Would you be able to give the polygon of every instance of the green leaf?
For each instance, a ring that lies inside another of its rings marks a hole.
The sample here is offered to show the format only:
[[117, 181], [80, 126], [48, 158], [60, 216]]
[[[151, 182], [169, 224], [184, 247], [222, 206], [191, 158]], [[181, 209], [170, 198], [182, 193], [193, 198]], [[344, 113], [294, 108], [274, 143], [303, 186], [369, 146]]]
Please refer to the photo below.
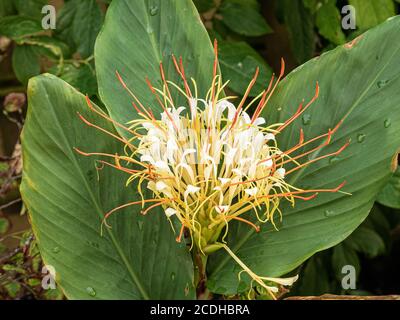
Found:
[[364, 226], [361, 226], [352, 233], [345, 241], [348, 246], [357, 251], [365, 254], [368, 258], [373, 258], [385, 252], [385, 244], [380, 236], [372, 229], [368, 228]]
[[79, 53], [84, 58], [91, 56], [93, 53], [95, 41], [103, 22], [103, 14], [99, 6], [96, 2], [96, 0], [87, 0], [83, 1], [79, 0], [70, 0], [63, 6], [58, 16], [56, 34], [59, 38], [67, 43]]
[[42, 16], [42, 9], [47, 3], [48, 5], [48, 0], [14, 0], [14, 5], [20, 15], [28, 16], [36, 18], [41, 18]]
[[[391, 162], [400, 145], [400, 120], [398, 88], [400, 84], [400, 62], [398, 58], [400, 51], [400, 17], [397, 17], [366, 33], [352, 43], [339, 47], [305, 64], [291, 73], [279, 85], [264, 115], [269, 123], [282, 123], [294, 114], [302, 100], [309, 101], [314, 94], [316, 81], [320, 86], [320, 96], [306, 113], [307, 117], [306, 126], [300, 118], [279, 135], [278, 145], [282, 151], [298, 144], [300, 128], [304, 129], [305, 138], [310, 139], [327, 132], [345, 118], [344, 122], [332, 138], [330, 145], [310, 155], [310, 159], [336, 151], [351, 139], [350, 145], [340, 156], [320, 161], [300, 170], [293, 176], [288, 176], [288, 183], [308, 189], [333, 188], [347, 180], [344, 190], [353, 196], [337, 193], [319, 194], [317, 198], [306, 202], [298, 201], [293, 209], [287, 202], [282, 201], [283, 221], [278, 227], [280, 231], [274, 231], [272, 227], [265, 225], [258, 234], [243, 224], [230, 224], [227, 242], [231, 249], [255, 272], [263, 276], [281, 276], [292, 270], [315, 253], [333, 246], [345, 239], [368, 215], [378, 193], [391, 176]], [[219, 252], [209, 257], [209, 279], [214, 280], [215, 286], [211, 290], [226, 288], [228, 293], [235, 293], [238, 285], [237, 275], [241, 270], [232, 259]], [[391, 127], [385, 125], [387, 119], [391, 120]]]
[[302, 63], [313, 57], [315, 48], [314, 19], [311, 12], [305, 8], [301, 1], [283, 0], [281, 4], [283, 6], [284, 14], [284, 21], [289, 33], [289, 38], [294, 56], [299, 63]]
[[333, 248], [332, 261], [332, 267], [338, 281], [341, 281], [344, 275], [342, 272], [343, 266], [350, 265], [354, 267], [356, 271], [356, 276], [358, 277], [360, 270], [360, 263], [359, 258], [356, 251], [342, 243]]
[[[117, 0], [112, 2], [108, 10], [104, 26], [96, 43], [95, 54], [100, 97], [106, 106], [113, 119], [123, 124], [138, 116], [131, 104], [131, 98], [118, 81], [115, 72], [119, 72], [129, 88], [135, 93], [143, 105], [151, 107], [155, 115], [162, 110], [158, 105], [146, 82], [147, 76], [154, 86], [161, 87], [159, 64], [162, 60], [167, 79], [180, 84], [180, 77], [176, 72], [171, 57], [171, 53], [178, 57], [182, 56], [186, 77], [196, 79], [199, 95], [204, 97], [211, 85], [214, 56], [210, 40], [192, 1], [188, 0], [177, 1], [169, 0], [154, 0], [150, 6], [143, 0], [137, 1]], [[175, 90], [171, 89], [174, 101], [177, 106], [188, 102]], [[120, 130], [121, 135], [126, 133]]]
[[385, 206], [397, 209], [400, 209], [400, 168], [398, 168], [387, 184], [378, 195], [377, 202]]
[[0, 216], [0, 235], [1, 235], [5, 234], [8, 230], [10, 226], [9, 223], [9, 221], [5, 218], [1, 218]]
[[215, 7], [215, 5], [214, 0], [193, 0], [194, 3], [197, 9], [200, 13], [206, 12], [211, 9]]
[[337, 45], [345, 43], [346, 38], [341, 27], [341, 15], [339, 11], [336, 6], [336, 0], [329, 0], [324, 2], [318, 10], [316, 16], [316, 24], [318, 28], [321, 35], [333, 43]]
[[13, 0], [0, 0], [0, 18], [6, 16], [11, 15], [15, 13], [14, 5], [13, 4]]
[[41, 69], [40, 64], [39, 57], [33, 46], [27, 45], [23, 45], [21, 46], [16, 46], [14, 49], [12, 58], [13, 68], [16, 76], [19, 81], [25, 85], [27, 84], [29, 79], [34, 76], [40, 74]]
[[267, 34], [272, 32], [271, 27], [267, 23], [264, 18], [257, 9], [242, 2], [230, 1], [225, 1], [222, 5], [219, 10], [222, 16], [222, 20], [230, 29], [239, 34], [247, 36], [259, 36]]
[[[68, 63], [63, 66], [61, 74], [58, 74], [60, 78], [67, 82], [81, 92], [89, 96], [93, 96], [97, 94], [97, 82], [95, 72], [92, 66], [88, 64], [80, 64], [76, 65]], [[56, 68], [52, 70], [51, 69], [51, 73], [57, 74], [59, 70]]]
[[196, 297], [193, 287], [193, 267], [189, 253], [185, 245], [176, 243], [171, 227], [162, 210], [155, 210], [145, 218], [138, 213], [141, 208], [128, 207], [107, 219], [112, 229], [105, 227], [103, 237], [100, 233], [102, 221], [105, 213], [116, 207], [139, 199], [135, 187], [125, 187], [127, 176], [114, 169], [105, 167], [97, 172], [95, 160], [78, 154], [73, 148], [78, 148], [87, 152], [123, 153], [123, 144], [93, 128], [86, 126], [77, 115], [77, 111], [89, 121], [113, 133], [112, 125], [89, 110], [85, 103], [85, 97], [63, 81], [47, 73], [30, 80], [28, 90], [29, 108], [22, 136], [24, 170], [21, 193], [30, 215], [32, 226], [44, 263], [55, 268], [57, 282], [69, 299], [184, 299]]
[[349, 0], [350, 5], [354, 6], [356, 13], [356, 21], [357, 25], [361, 30], [365, 30], [375, 26], [383, 22], [388, 18], [393, 16], [396, 14], [394, 5], [393, 0]]
[[257, 67], [259, 67], [260, 71], [258, 79], [250, 93], [250, 96], [255, 96], [265, 89], [266, 79], [269, 79], [272, 75], [272, 71], [261, 56], [249, 45], [245, 42], [230, 42], [224, 41], [219, 43], [219, 62], [224, 80], [230, 80], [229, 87], [234, 91], [240, 94], [244, 94], [251, 80], [254, 76]]
[[328, 270], [329, 270], [322, 256], [314, 256], [307, 262], [305, 267], [301, 274], [302, 276], [295, 290], [297, 295], [320, 295], [325, 294], [330, 292], [330, 282]]
[[313, 14], [317, 12], [320, 6], [320, 1], [322, 0], [302, 0], [304, 7], [308, 9]]
[[4, 36], [8, 37], [14, 40], [18, 40], [19, 38], [37, 34], [43, 32], [43, 30], [40, 24], [37, 20], [28, 17], [16, 16], [9, 16], [4, 18], [0, 18], [0, 34]]
[[16, 298], [19, 293], [21, 289], [21, 285], [19, 283], [15, 282], [10, 282], [4, 285], [4, 289], [7, 291], [8, 295], [12, 298]]

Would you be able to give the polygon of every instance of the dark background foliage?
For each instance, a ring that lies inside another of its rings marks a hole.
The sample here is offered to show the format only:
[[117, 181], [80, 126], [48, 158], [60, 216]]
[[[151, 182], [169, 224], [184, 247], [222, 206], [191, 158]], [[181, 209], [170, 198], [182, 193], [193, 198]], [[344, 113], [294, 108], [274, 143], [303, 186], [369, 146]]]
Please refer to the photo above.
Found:
[[[21, 158], [19, 135], [23, 125], [26, 108], [26, 84], [31, 77], [46, 72], [55, 74], [95, 100], [98, 94], [93, 50], [96, 37], [101, 28], [106, 10], [111, 0], [0, 0], [0, 110], [0, 221], [0, 299], [62, 299], [62, 294], [56, 290], [43, 290], [41, 286], [41, 271], [42, 263], [21, 202], [18, 189], [21, 176]], [[353, 39], [359, 34], [399, 13], [400, 0], [193, 0], [211, 37], [217, 39], [219, 44], [220, 65], [224, 77], [231, 80], [229, 90], [239, 95], [243, 94], [258, 65], [260, 69], [260, 77], [251, 95], [261, 91], [273, 72], [279, 72], [281, 56], [285, 59], [288, 72], [310, 59]], [[350, 237], [335, 247], [315, 255], [300, 267], [300, 280], [288, 295], [318, 295], [326, 293], [361, 295], [395, 294], [400, 292], [400, 225], [400, 178], [398, 170], [391, 181], [382, 191], [370, 215]], [[42, 9], [45, 4], [54, 4], [57, 14], [56, 30], [50, 31], [41, 29]], [[356, 290], [344, 290], [341, 285], [343, 265], [355, 265], [358, 279]], [[351, 4], [356, 10], [356, 30], [342, 30], [342, 7]]]

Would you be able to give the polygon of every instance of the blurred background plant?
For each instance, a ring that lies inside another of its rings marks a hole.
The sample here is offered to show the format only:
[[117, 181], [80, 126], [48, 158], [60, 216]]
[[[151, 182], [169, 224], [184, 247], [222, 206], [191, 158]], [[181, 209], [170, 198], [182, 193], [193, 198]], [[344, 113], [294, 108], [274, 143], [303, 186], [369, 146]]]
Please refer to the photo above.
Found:
[[[62, 293], [57, 290], [43, 290], [41, 286], [42, 264], [18, 191], [22, 164], [19, 137], [23, 125], [26, 108], [26, 86], [30, 78], [44, 72], [55, 74], [95, 100], [98, 94], [93, 52], [95, 41], [104, 19], [104, 15], [111, 0], [0, 0], [0, 129], [0, 299], [62, 299]], [[359, 34], [399, 13], [400, 0], [204, 0], [193, 0], [211, 37], [218, 39], [221, 71], [226, 79], [230, 79], [229, 90], [242, 96], [258, 65], [260, 69], [260, 79], [251, 92], [251, 97], [261, 91], [273, 72], [279, 71], [281, 56], [286, 60], [287, 73], [306, 61], [353, 39]], [[399, 293], [400, 285], [400, 225], [400, 170], [398, 169], [389, 183], [382, 191], [370, 215], [352, 235], [335, 247], [316, 254], [300, 267], [300, 280], [288, 295], [319, 295], [325, 293], [362, 295]], [[357, 275], [357, 290], [344, 290], [341, 285], [343, 265], [354, 265]], [[45, 4], [55, 5], [57, 15], [56, 30], [43, 30], [41, 23], [43, 16], [42, 9]], [[342, 30], [342, 19], [348, 12], [341, 12], [345, 5], [352, 5], [356, 11], [356, 30]], [[394, 158], [394, 168], [398, 160]]]

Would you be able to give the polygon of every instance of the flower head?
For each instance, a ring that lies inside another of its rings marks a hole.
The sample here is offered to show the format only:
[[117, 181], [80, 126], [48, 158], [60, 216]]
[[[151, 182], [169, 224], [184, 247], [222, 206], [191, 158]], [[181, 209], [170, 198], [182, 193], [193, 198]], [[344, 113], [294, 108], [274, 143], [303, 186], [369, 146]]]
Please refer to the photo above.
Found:
[[[117, 123], [87, 102], [93, 111], [132, 134], [132, 139], [127, 140], [97, 127], [81, 116], [83, 121], [113, 136], [126, 145], [127, 154], [118, 155], [79, 152], [85, 155], [112, 157], [115, 163], [103, 162], [129, 174], [128, 184], [135, 181], [142, 200], [122, 205], [106, 214], [106, 218], [117, 210], [132, 205], [141, 204], [145, 215], [153, 208], [162, 206], [167, 219], [177, 219], [181, 226], [177, 240], [181, 242], [185, 228], [190, 235], [191, 244], [205, 255], [223, 247], [259, 285], [263, 285], [271, 292], [277, 288], [265, 285], [264, 281], [272, 281], [279, 284], [291, 284], [297, 277], [289, 280], [261, 277], [254, 274], [224, 243], [232, 220], [247, 224], [258, 232], [261, 225], [269, 222], [276, 228], [275, 220], [276, 214], [282, 219], [280, 201], [287, 200], [294, 206], [297, 200], [311, 200], [321, 192], [339, 192], [343, 185], [325, 190], [304, 190], [291, 185], [286, 179], [290, 174], [314, 162], [340, 153], [346, 148], [348, 143], [334, 153], [312, 157], [307, 161], [301, 161], [309, 155], [313, 155], [328, 144], [341, 123], [325, 134], [306, 141], [302, 129], [298, 140], [287, 150], [281, 149], [276, 138], [280, 133], [307, 110], [318, 97], [319, 87], [317, 83], [314, 97], [306, 104], [301, 103], [295, 114], [284, 122], [266, 125], [266, 121], [261, 115], [284, 73], [284, 61], [277, 81], [272, 77], [267, 89], [247, 104], [248, 96], [258, 77], [258, 68], [242, 99], [235, 106], [233, 97], [224, 96], [225, 83], [217, 72], [218, 60], [217, 47], [215, 43], [214, 73], [209, 90], [205, 97], [198, 97], [196, 82], [192, 79], [191, 86], [186, 78], [182, 60], [173, 59], [176, 70], [183, 81], [183, 88], [165, 78], [162, 63], [159, 70], [163, 81], [163, 88], [154, 88], [147, 78], [147, 83], [163, 112], [157, 114], [143, 106], [117, 72], [118, 79], [133, 98], [132, 104], [140, 117], [125, 124]], [[171, 90], [179, 92], [186, 103], [177, 105], [172, 97]], [[149, 189], [155, 196], [147, 200], [143, 195], [143, 187]], [[321, 145], [296, 154], [317, 141], [322, 141]], [[253, 108], [252, 116], [248, 111]]]

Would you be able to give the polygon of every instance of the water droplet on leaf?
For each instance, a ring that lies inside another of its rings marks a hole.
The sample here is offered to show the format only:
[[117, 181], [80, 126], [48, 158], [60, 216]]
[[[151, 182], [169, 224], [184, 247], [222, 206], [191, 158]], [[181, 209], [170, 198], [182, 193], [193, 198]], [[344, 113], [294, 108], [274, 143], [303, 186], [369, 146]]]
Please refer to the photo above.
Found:
[[334, 157], [332, 158], [331, 158], [329, 162], [331, 163], [329, 164], [333, 164], [339, 161], [341, 159], [338, 157]]
[[148, 34], [152, 34], [154, 32], [152, 27], [149, 25], [148, 27], [147, 25], [147, 30], [146, 30]]
[[357, 141], [360, 143], [364, 142], [366, 138], [366, 135], [364, 134], [359, 134], [357, 137]]
[[311, 115], [309, 114], [304, 114], [302, 118], [302, 121], [304, 125], [309, 125], [311, 121]]
[[152, 6], [150, 9], [150, 15], [153, 16], [157, 15], [157, 14], [159, 10], [158, 6]]
[[331, 217], [336, 215], [335, 211], [331, 210], [325, 210], [325, 216], [327, 217]]
[[174, 271], [172, 274], [171, 272], [171, 280], [175, 280], [176, 275], [175, 275]]
[[385, 128], [389, 128], [391, 125], [391, 120], [390, 119], [386, 119], [384, 122], [384, 126]]
[[54, 247], [52, 251], [54, 252], [52, 253], [59, 253], [60, 252], [60, 248], [58, 247]]
[[381, 88], [385, 86], [389, 83], [389, 80], [379, 80], [377, 84], [378, 88]]
[[90, 287], [88, 287], [87, 286], [86, 291], [89, 295], [93, 297], [96, 296], [96, 290], [95, 292], [94, 288]]

